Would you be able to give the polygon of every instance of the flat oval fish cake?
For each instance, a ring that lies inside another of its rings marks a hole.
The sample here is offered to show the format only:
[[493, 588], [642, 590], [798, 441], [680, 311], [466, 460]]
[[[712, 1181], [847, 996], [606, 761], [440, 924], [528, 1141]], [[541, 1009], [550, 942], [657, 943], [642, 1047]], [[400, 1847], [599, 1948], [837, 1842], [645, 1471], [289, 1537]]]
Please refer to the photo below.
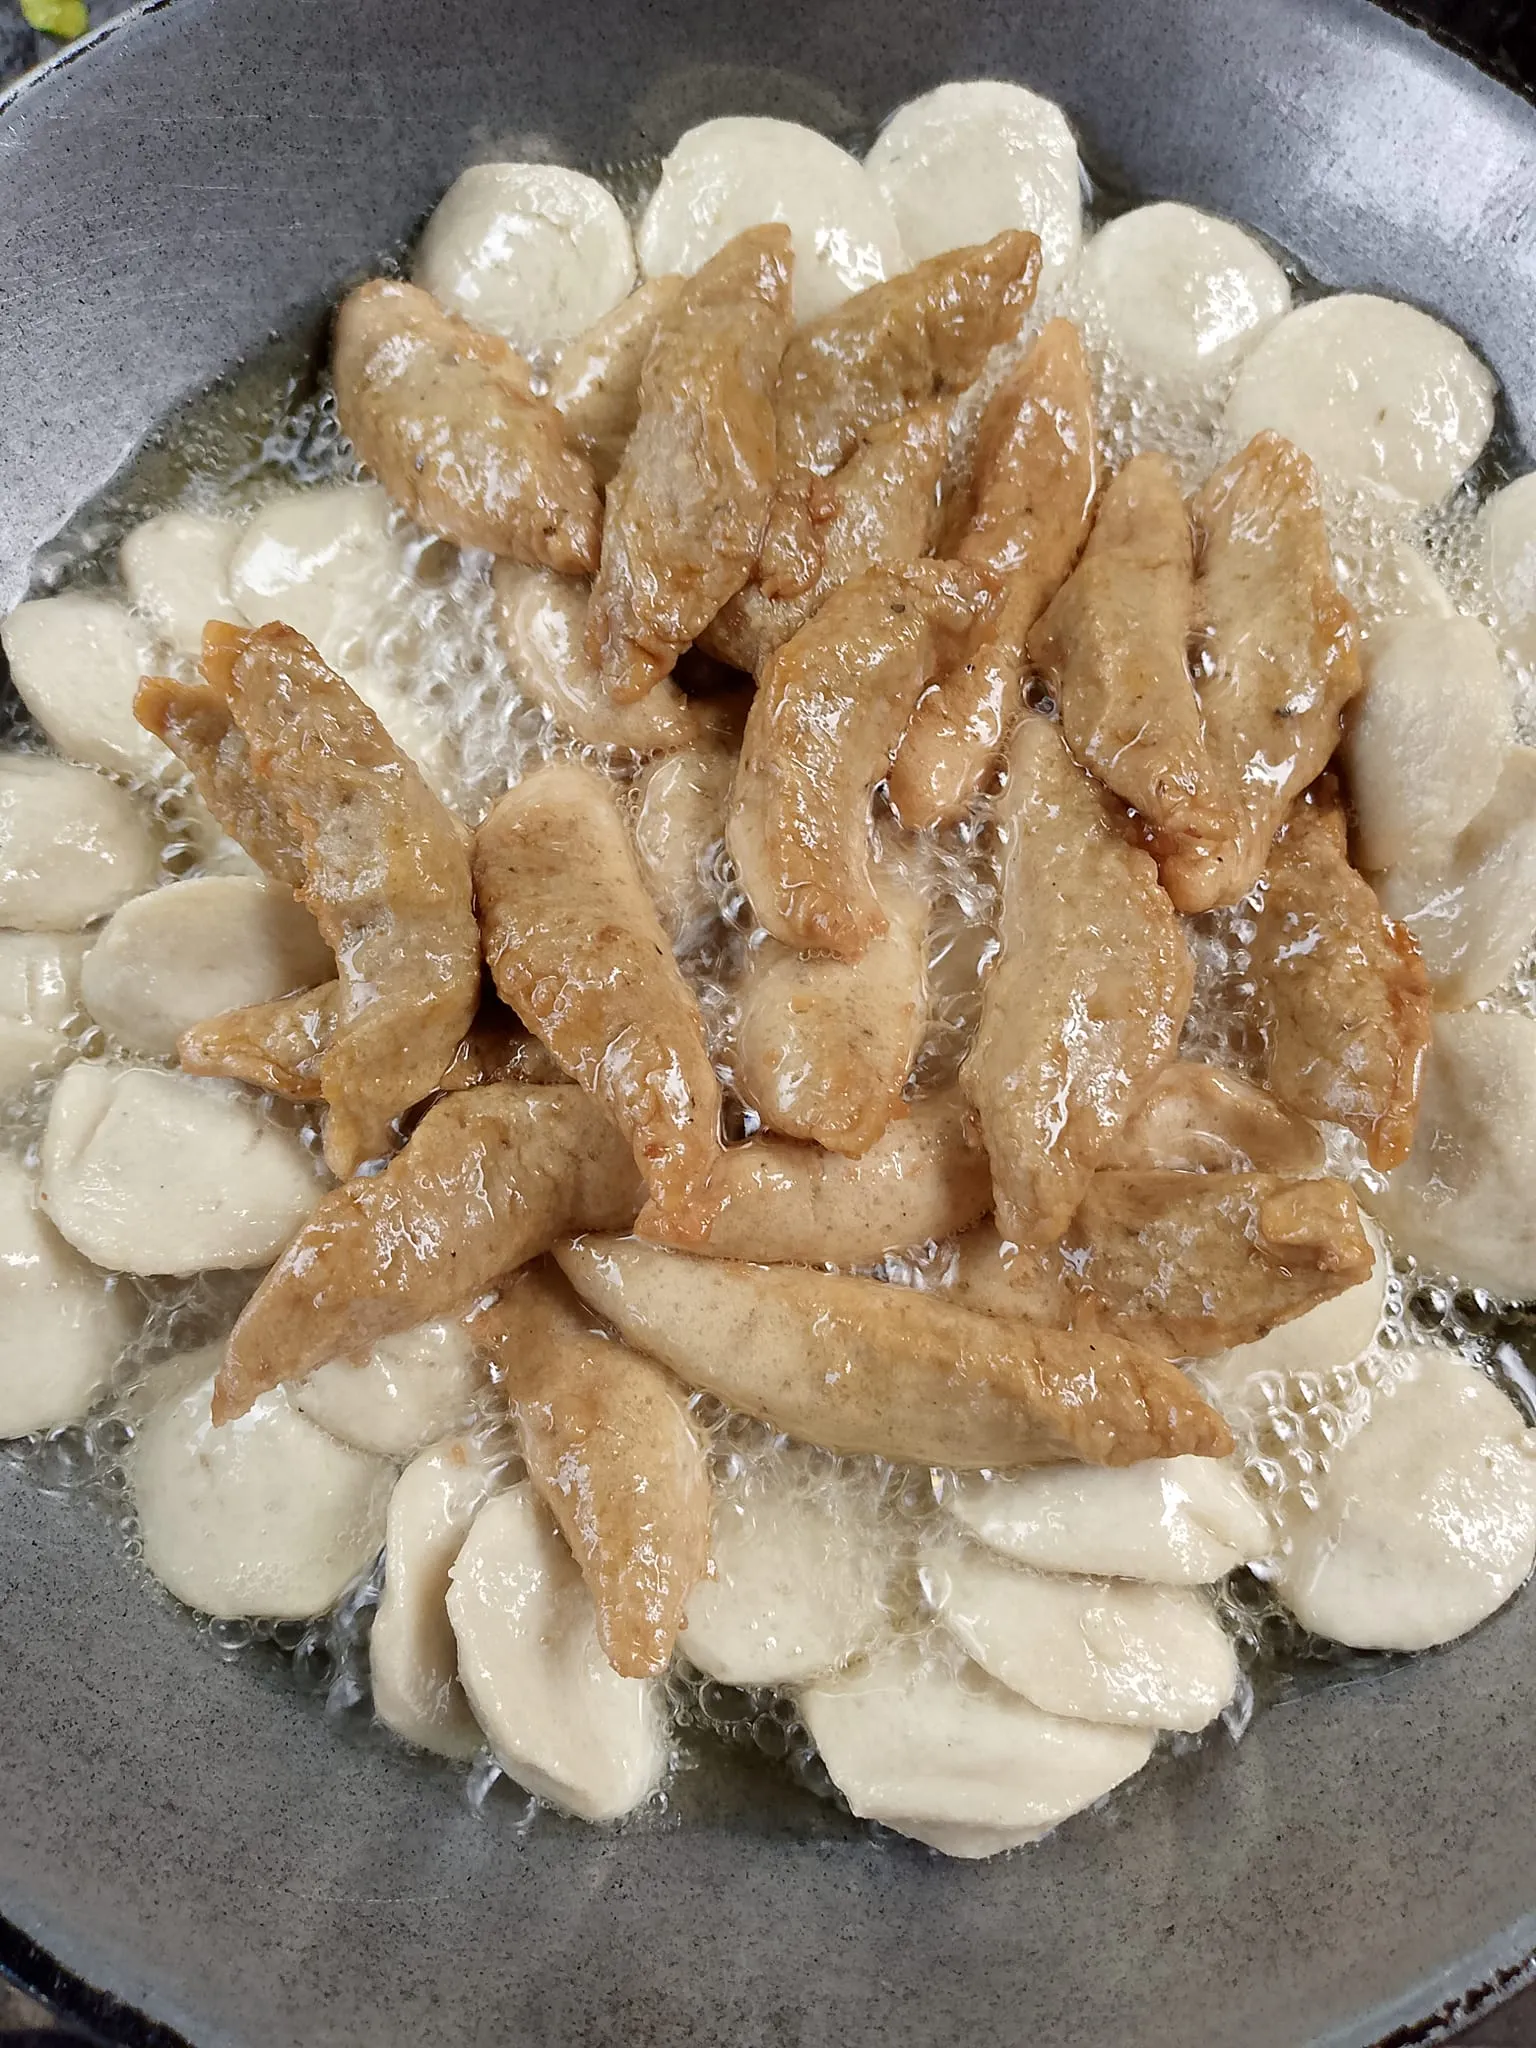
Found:
[[649, 1187], [656, 1226], [686, 1242], [707, 1224], [706, 1184], [720, 1151], [721, 1090], [706, 1050], [698, 1002], [682, 978], [608, 785], [596, 772], [574, 763], [554, 763], [535, 771], [496, 805], [475, 838], [474, 872], [487, 962], [501, 998], [551, 1050], [567, 1072], [600, 1101], [628, 1140]]
[[784, 353], [776, 405], [780, 473], [761, 559], [760, 582], [770, 597], [795, 597], [810, 589], [821, 572], [824, 550], [816, 515], [818, 481], [839, 469], [873, 430], [925, 401], [957, 395], [975, 380], [994, 345], [1014, 338], [1035, 295], [1040, 272], [1040, 244], [1034, 235], [1011, 229], [986, 243], [944, 253], [864, 292], [798, 330]]
[[534, 394], [527, 366], [507, 342], [447, 312], [427, 293], [403, 282], [375, 279], [351, 292], [337, 313], [332, 360], [338, 416], [360, 459], [380, 479], [392, 500], [420, 525], [460, 544], [573, 575], [597, 568], [601, 512], [591, 462], [566, 439], [558, 412]]
[[1125, 817], [1074, 762], [1055, 723], [1032, 713], [1016, 729], [995, 817], [1004, 845], [998, 957], [985, 983], [978, 1034], [961, 1070], [961, 1085], [979, 1115], [993, 1170], [999, 1227], [1025, 1246], [1053, 1244], [1067, 1227], [1099, 1159], [1149, 1092], [1158, 1073], [1174, 1056], [1194, 985], [1188, 947], [1150, 856], [1131, 844]]
[[621, 704], [641, 698], [672, 671], [679, 655], [753, 575], [777, 469], [773, 392], [790, 327], [791, 256], [788, 229], [770, 224], [738, 236], [698, 271], [661, 316], [642, 371], [638, 419], [607, 493], [601, 556], [587, 624], [587, 648], [611, 695]]
[[987, 403], [978, 427], [969, 477], [947, 512], [939, 550], [965, 563], [999, 592], [1000, 604], [976, 629], [963, 657], [920, 702], [892, 769], [891, 794], [900, 817], [912, 830], [950, 823], [961, 817], [992, 770], [1021, 709], [1026, 645], [1031, 629], [1074, 566], [1090, 528], [1099, 483], [1093, 384], [1079, 333], [1069, 321], [1051, 321]]

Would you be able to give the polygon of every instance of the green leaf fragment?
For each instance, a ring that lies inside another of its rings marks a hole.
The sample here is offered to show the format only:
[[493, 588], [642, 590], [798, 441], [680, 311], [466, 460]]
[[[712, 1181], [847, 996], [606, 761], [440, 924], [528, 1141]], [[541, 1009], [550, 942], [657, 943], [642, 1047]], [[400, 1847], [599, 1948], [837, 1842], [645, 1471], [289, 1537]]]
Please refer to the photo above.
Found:
[[85, 0], [21, 0], [21, 11], [26, 22], [35, 29], [61, 40], [72, 40], [84, 34], [90, 26], [89, 10]]

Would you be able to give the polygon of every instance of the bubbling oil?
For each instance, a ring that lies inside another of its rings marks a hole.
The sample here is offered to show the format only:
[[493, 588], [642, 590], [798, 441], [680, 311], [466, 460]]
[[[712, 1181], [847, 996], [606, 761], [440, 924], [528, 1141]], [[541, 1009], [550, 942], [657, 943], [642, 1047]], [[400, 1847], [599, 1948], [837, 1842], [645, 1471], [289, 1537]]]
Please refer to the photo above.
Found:
[[[356, 653], [444, 736], [443, 792], [471, 825], [534, 764], [574, 754], [606, 774], [628, 807], [642, 763], [629, 753], [571, 744], [526, 691], [495, 631], [488, 555], [449, 548], [392, 516], [402, 564], [397, 586]], [[280, 493], [359, 478], [329, 390], [301, 345], [277, 345], [152, 438], [128, 472], [73, 520], [37, 560], [32, 593], [116, 586], [116, 545], [138, 520], [173, 508], [247, 513]], [[1231, 1416], [1249, 1486], [1271, 1510], [1315, 1501], [1317, 1484], [1411, 1343], [1433, 1336], [1498, 1381], [1536, 1422], [1536, 1315], [1395, 1259], [1379, 1336], [1361, 1359], [1328, 1373], [1258, 1374]], [[787, 1692], [722, 1685], [677, 1657], [663, 1684], [675, 1766], [641, 1824], [732, 1807], [745, 1814], [777, 1803], [803, 1829], [846, 1812]], [[142, 1551], [123, 1459], [164, 1362], [225, 1336], [256, 1281], [253, 1275], [208, 1274], [184, 1281], [110, 1281], [142, 1295], [145, 1317], [108, 1398], [84, 1423], [0, 1446], [0, 1455], [42, 1487], [92, 1501], [109, 1517], [130, 1560]], [[762, 1425], [698, 1394], [689, 1403], [719, 1486], [746, 1492], [771, 1482], [851, 1503], [898, 1561], [890, 1580], [889, 1619], [900, 1628], [923, 1617], [918, 1564], [925, 1533], [943, 1526], [946, 1475], [795, 1447]], [[982, 980], [994, 954], [998, 876], [985, 803], [968, 823], [914, 846], [877, 803], [880, 849], [929, 899], [930, 1018], [911, 1087], [923, 1093], [953, 1081], [976, 1024]], [[1192, 489], [1229, 453], [1221, 422], [1232, 374], [1173, 392], [1132, 373], [1116, 354], [1097, 306], [1069, 285], [992, 364], [955, 415], [950, 466], [960, 468], [984, 402], [1050, 313], [1077, 319], [1095, 372], [1100, 440], [1109, 468], [1147, 450], [1167, 454]], [[1402, 548], [1419, 550], [1462, 612], [1494, 622], [1476, 517], [1482, 497], [1511, 471], [1508, 442], [1500, 442], [1446, 507], [1421, 516], [1334, 491], [1327, 502], [1337, 575], [1366, 622], [1401, 608]], [[382, 1581], [381, 1558], [325, 1614], [308, 1623], [192, 1618], [209, 1651], [225, 1659], [275, 1661], [339, 1728], [357, 1737], [370, 1727], [368, 1640]], [[1218, 1612], [1238, 1646], [1244, 1679], [1222, 1722], [1233, 1740], [1243, 1734], [1258, 1699], [1372, 1661], [1309, 1637], [1273, 1598], [1260, 1565], [1215, 1589]], [[1239, 905], [1186, 921], [1196, 981], [1182, 1052], [1250, 1070], [1260, 1052], [1248, 964], [1263, 887]], [[758, 1120], [731, 1092], [737, 985], [748, 957], [765, 940], [718, 841], [701, 870], [717, 908], [682, 953], [726, 1087], [730, 1134], [749, 1135]], [[205, 872], [217, 849], [208, 817], [184, 781], [139, 784], [156, 833], [165, 880]], [[41, 1080], [0, 1107], [0, 1146], [36, 1164], [52, 1083]], [[869, 1269], [895, 1286], [942, 1287], [954, 1262], [950, 1246], [928, 1243]], [[660, 167], [656, 159], [600, 171], [636, 220]], [[0, 746], [38, 752], [46, 741], [12, 695], [0, 703]], [[1486, 1006], [1536, 1014], [1536, 949]], [[1536, 676], [1506, 652], [1521, 738], [1536, 741]], [[502, 1821], [520, 1835], [539, 1824], [539, 1801], [505, 1786], [497, 1792]], [[81, 1012], [65, 1028], [78, 1055], [111, 1053], [108, 1036]], [[1353, 1139], [1329, 1130], [1329, 1169], [1359, 1180], [1366, 1172]], [[478, 1807], [498, 1785], [500, 1769], [485, 1752], [465, 1775], [466, 1796]], [[1139, 201], [1090, 180], [1090, 218], [1097, 223]], [[264, 1111], [319, 1142], [312, 1113], [264, 1097]], [[727, 1752], [772, 1768], [737, 1782], [720, 1764]], [[1300, 300], [1321, 289], [1278, 250]]]

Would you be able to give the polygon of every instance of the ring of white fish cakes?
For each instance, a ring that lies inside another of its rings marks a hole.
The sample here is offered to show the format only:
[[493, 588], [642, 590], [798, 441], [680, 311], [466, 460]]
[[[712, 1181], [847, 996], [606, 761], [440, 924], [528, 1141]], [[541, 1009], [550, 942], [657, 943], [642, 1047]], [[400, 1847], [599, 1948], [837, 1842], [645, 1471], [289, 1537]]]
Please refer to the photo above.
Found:
[[794, 315], [801, 322], [820, 316], [872, 282], [900, 273], [906, 262], [894, 221], [881, 194], [858, 161], [821, 134], [800, 124], [764, 117], [726, 115], [689, 128], [667, 156], [637, 234], [640, 261], [648, 278], [670, 271], [694, 273], [733, 236], [764, 222], [781, 222], [789, 229], [795, 269]]
[[1075, 140], [1062, 110], [1053, 102], [1011, 82], [981, 80], [946, 83], [896, 109], [867, 155], [865, 165], [893, 211], [908, 261], [914, 263], [1010, 229], [1030, 229], [1042, 245], [1041, 291], [1049, 296], [1074, 268], [1082, 238], [1081, 174]]
[[885, 777], [919, 696], [960, 648], [992, 598], [973, 572], [955, 563], [917, 562], [902, 570], [872, 569], [832, 592], [812, 619], [767, 661], [749, 712], [726, 837], [740, 879], [760, 922], [785, 946], [854, 961], [890, 926], [875, 885], [869, 826], [872, 792]]
[[923, 1042], [928, 1016], [926, 962], [927, 900], [886, 873], [875, 890], [887, 926], [854, 961], [793, 952], [767, 937], [754, 951], [742, 979], [735, 1039], [736, 1088], [768, 1129], [857, 1158], [904, 1112], [903, 1091]]
[[502, 1000], [540, 1037], [570, 1075], [602, 1104], [631, 1145], [659, 1226], [688, 1241], [707, 1226], [707, 1178], [720, 1153], [721, 1090], [705, 1045], [698, 1001], [680, 971], [640, 873], [632, 844], [605, 780], [577, 763], [554, 763], [537, 770], [498, 802], [476, 835], [474, 869], [486, 960]]
[[672, 672], [678, 657], [753, 574], [776, 475], [775, 383], [791, 327], [789, 301], [792, 269], [787, 229], [768, 225], [737, 236], [688, 281], [676, 301], [662, 314], [642, 371], [638, 419], [607, 493], [601, 551], [586, 628], [586, 648], [616, 702], [634, 702]]
[[525, 356], [538, 357], [569, 342], [625, 298], [635, 281], [634, 251], [624, 213], [608, 188], [581, 172], [550, 163], [494, 162], [474, 165], [459, 176], [429, 217], [412, 261], [412, 279], [447, 309], [503, 337]]
[[572, 574], [591, 573], [597, 568], [601, 513], [591, 463], [565, 439], [559, 415], [547, 401], [534, 395], [527, 367], [506, 342], [445, 312], [427, 293], [407, 284], [377, 279], [352, 291], [337, 313], [331, 358], [338, 416], [361, 461], [378, 477], [394, 502], [422, 527], [461, 544]]
[[556, 1258], [579, 1294], [630, 1342], [670, 1367], [681, 1380], [795, 1437], [833, 1450], [967, 1469], [1076, 1460], [1114, 1465], [1183, 1452], [1223, 1457], [1231, 1448], [1230, 1432], [1178, 1371], [1163, 1358], [1115, 1335], [1085, 1337], [977, 1315], [915, 1290], [852, 1276], [693, 1257], [633, 1240], [587, 1237], [556, 1248]]
[[219, 1421], [237, 1417], [266, 1389], [306, 1375], [328, 1360], [363, 1355], [379, 1340], [438, 1316], [462, 1312], [502, 1277], [573, 1230], [628, 1228], [640, 1206], [641, 1190], [627, 1146], [603, 1110], [584, 1091], [566, 1086], [543, 1089], [504, 1084], [469, 1088], [443, 1098], [426, 1113], [403, 1150], [379, 1174], [355, 1179], [325, 1194], [247, 1304], [231, 1336], [214, 1395]]
[[614, 1670], [627, 1677], [658, 1676], [667, 1669], [691, 1592], [708, 1568], [711, 1494], [704, 1446], [688, 1419], [683, 1390], [661, 1366], [597, 1327], [556, 1266], [545, 1261], [519, 1274], [494, 1305], [477, 1311], [469, 1328], [497, 1364], [500, 1387], [512, 1403], [522, 1454], [531, 1480], [571, 1547], [593, 1597], [600, 1641]]
[[915, 829], [948, 823], [962, 815], [992, 769], [1023, 703], [1021, 684], [1029, 635], [1076, 562], [1089, 533], [1098, 489], [1098, 457], [1092, 377], [1077, 329], [1066, 320], [1051, 321], [990, 398], [979, 422], [966, 481], [947, 507], [939, 548], [972, 568], [1001, 592], [998, 611], [977, 625], [967, 650], [918, 705], [893, 765], [890, 795], [903, 822]]
[[1173, 1056], [1192, 995], [1193, 972], [1186, 941], [1150, 856], [1130, 843], [1122, 816], [1071, 758], [1057, 726], [1032, 713], [1022, 720], [1010, 745], [1007, 783], [994, 817], [1004, 848], [998, 929], [1001, 949], [985, 981], [978, 1033], [961, 1069], [961, 1087], [978, 1114], [992, 1165], [999, 1227], [1018, 1244], [1048, 1246], [1062, 1237], [1100, 1159]]
[[818, 483], [842, 467], [871, 432], [919, 404], [956, 396], [974, 382], [994, 345], [1014, 339], [1036, 292], [1040, 265], [1039, 241], [1033, 235], [1012, 230], [980, 246], [958, 249], [870, 289], [796, 333], [783, 353], [775, 406], [778, 478], [759, 561], [759, 581], [768, 597], [793, 598], [812, 588], [821, 572], [824, 554], [815, 514], [822, 501]]
[[1242, 444], [1263, 430], [1274, 430], [1305, 452], [1324, 474], [1345, 486], [1381, 493], [1417, 508], [1441, 501], [1482, 452], [1493, 426], [1495, 379], [1458, 334], [1413, 306], [1371, 295], [1344, 293], [1299, 306], [1270, 328], [1245, 359], [1228, 400], [1223, 425], [1230, 444]]
[[1231, 222], [1172, 201], [1132, 208], [1100, 228], [1082, 253], [1077, 282], [1105, 327], [1111, 347], [1133, 372], [1155, 386], [1181, 393], [1207, 385], [1230, 370], [1291, 307], [1290, 284], [1282, 267], [1255, 238]]
[[641, 378], [646, 358], [663, 317], [671, 311], [686, 282], [678, 275], [661, 275], [645, 282], [563, 350], [550, 379], [549, 398], [562, 420], [568, 438], [590, 458], [599, 487], [606, 488], [617, 471], [639, 415]]
[[300, 636], [279, 625], [247, 632], [212, 625], [205, 640], [204, 671], [225, 694], [249, 748], [251, 770], [280, 799], [299, 843], [304, 879], [298, 892], [338, 962], [342, 996], [337, 1030], [321, 1062], [327, 1164], [342, 1177], [390, 1149], [394, 1119], [432, 1093], [470, 1025], [480, 994], [480, 952], [465, 827], [441, 804], [371, 711]]

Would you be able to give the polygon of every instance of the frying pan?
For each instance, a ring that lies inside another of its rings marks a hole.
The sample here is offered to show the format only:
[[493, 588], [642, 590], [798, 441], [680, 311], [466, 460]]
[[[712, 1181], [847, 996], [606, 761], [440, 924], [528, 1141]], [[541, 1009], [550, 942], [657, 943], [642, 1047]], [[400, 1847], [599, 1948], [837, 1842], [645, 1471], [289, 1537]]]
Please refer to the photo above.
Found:
[[[515, 1798], [468, 1803], [461, 1778], [363, 1732], [340, 1737], [316, 1707], [247, 1659], [226, 1665], [122, 1561], [101, 1515], [27, 1486], [0, 1461], [0, 1909], [12, 1923], [0, 1961], [41, 1973], [48, 1951], [74, 1979], [209, 2048], [603, 2043], [852, 2048], [879, 2041], [1259, 2048], [1422, 2040], [1517, 1979], [1536, 1942], [1536, 1833], [1529, 1820], [1536, 1600], [1526, 1597], [1451, 1652], [1376, 1666], [1266, 1711], [1238, 1747], [1218, 1736], [1015, 1859], [968, 1867], [868, 1836], [747, 1767], [678, 1796], [701, 1811], [689, 1824], [614, 1834], [546, 1821], [525, 1838]], [[907, 96], [950, 76], [1011, 75], [1064, 103], [1093, 162], [1141, 192], [1182, 198], [1256, 223], [1327, 282], [1386, 289], [1439, 312], [1472, 338], [1502, 378], [1512, 438], [1530, 446], [1536, 426], [1536, 110], [1453, 51], [1360, 0], [697, 0], [151, 0], [0, 103], [0, 610], [20, 597], [33, 549], [117, 469], [153, 424], [276, 332], [302, 331], [338, 287], [398, 248], [472, 155], [547, 155], [586, 165], [662, 151], [690, 121], [718, 112], [774, 112], [857, 138]], [[126, 2039], [140, 2023], [97, 2002], [97, 2024]]]

